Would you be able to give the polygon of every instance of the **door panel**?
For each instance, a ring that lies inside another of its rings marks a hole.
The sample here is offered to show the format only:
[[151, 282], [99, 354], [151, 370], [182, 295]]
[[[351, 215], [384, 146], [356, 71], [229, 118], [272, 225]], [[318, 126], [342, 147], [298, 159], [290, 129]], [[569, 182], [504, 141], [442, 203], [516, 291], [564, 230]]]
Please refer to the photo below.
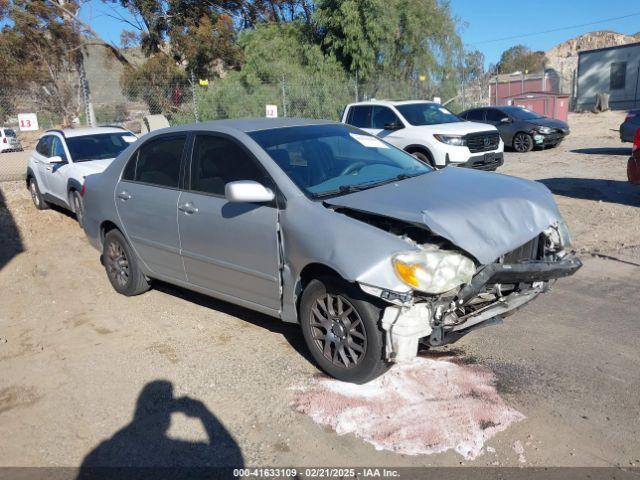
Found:
[[186, 135], [164, 135], [145, 142], [132, 156], [123, 173], [123, 179], [117, 185], [115, 192], [115, 201], [118, 213], [126, 235], [139, 256], [147, 266], [151, 273], [166, 279], [184, 281], [186, 277], [179, 251], [180, 247], [177, 218], [178, 214], [177, 206], [180, 195], [179, 189], [183, 155], [186, 139]]
[[48, 183], [49, 193], [59, 199], [64, 201], [65, 203], [69, 203], [67, 193], [67, 185], [69, 173], [72, 166], [68, 162], [68, 157], [64, 149], [62, 142], [58, 137], [54, 137], [52, 142], [51, 157], [59, 156], [68, 163], [48, 165]]
[[35, 162], [36, 174], [38, 184], [41, 194], [49, 193], [48, 179], [50, 172], [48, 161], [51, 150], [51, 143], [53, 136], [47, 135], [41, 138], [36, 146], [36, 148], [32, 154]]
[[184, 209], [189, 203], [198, 212], [179, 211], [178, 218], [182, 248], [182, 254], [188, 282], [207, 289], [247, 301], [275, 310], [280, 309], [279, 272], [279, 262], [277, 238], [277, 211], [275, 207], [245, 203], [228, 203], [225, 198], [188, 192], [184, 192], [180, 199], [180, 207]]
[[229, 203], [224, 196], [224, 186], [229, 182], [241, 180], [255, 180], [268, 187], [273, 187], [271, 181], [255, 158], [234, 139], [225, 136], [200, 134], [195, 138], [190, 169], [190, 191], [184, 191], [180, 197], [178, 219], [183, 259], [188, 281], [194, 285], [276, 311], [280, 308], [279, 258], [277, 228], [277, 210], [275, 206], [249, 203]]

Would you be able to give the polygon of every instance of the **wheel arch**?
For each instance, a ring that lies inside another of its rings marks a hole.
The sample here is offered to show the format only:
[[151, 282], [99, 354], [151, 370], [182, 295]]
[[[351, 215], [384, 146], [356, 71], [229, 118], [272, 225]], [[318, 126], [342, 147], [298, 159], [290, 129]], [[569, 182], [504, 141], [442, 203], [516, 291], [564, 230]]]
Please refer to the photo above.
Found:
[[108, 232], [115, 229], [123, 233], [119, 226], [115, 223], [110, 220], [104, 220], [100, 225], [100, 243], [104, 245], [104, 240]]
[[35, 173], [31, 167], [28, 167], [26, 173], [25, 179], [26, 187], [29, 188], [29, 183], [31, 178], [33, 178], [37, 180]]
[[347, 283], [353, 283], [345, 278], [343, 275], [333, 268], [321, 262], [313, 262], [306, 265], [300, 272], [297, 278], [294, 290], [296, 298], [295, 302], [296, 310], [296, 315], [299, 316], [300, 301], [304, 290], [312, 280], [327, 277], [334, 278]]

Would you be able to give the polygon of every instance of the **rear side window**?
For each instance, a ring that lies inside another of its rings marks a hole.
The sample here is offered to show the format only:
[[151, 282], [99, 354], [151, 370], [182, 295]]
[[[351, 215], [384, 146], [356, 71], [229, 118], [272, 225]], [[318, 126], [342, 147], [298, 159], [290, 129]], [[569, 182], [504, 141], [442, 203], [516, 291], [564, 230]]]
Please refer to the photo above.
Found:
[[240, 145], [228, 138], [209, 135], [198, 135], [195, 141], [192, 159], [191, 176], [191, 190], [211, 194], [224, 196], [225, 192], [225, 185], [230, 182], [242, 180], [252, 180], [269, 187], [270, 183], [267, 179], [265, 174], [255, 161]]
[[45, 157], [50, 157], [52, 136], [48, 135], [41, 138], [36, 146], [36, 150], [37, 152]]
[[361, 128], [371, 128], [371, 124], [372, 108], [369, 106], [355, 106], [351, 107], [347, 121], [347, 123], [356, 127]]
[[497, 122], [501, 121], [501, 119], [506, 117], [508, 116], [499, 110], [495, 109], [488, 109], [486, 112], [486, 120], [488, 121]]
[[484, 111], [482, 110], [472, 110], [468, 112], [464, 115], [464, 119], [475, 121], [480, 121], [484, 120]]
[[141, 146], [132, 157], [124, 170], [122, 180], [138, 182], [153, 185], [174, 188], [178, 188], [179, 183], [181, 159], [186, 141], [186, 135], [178, 135], [174, 136], [165, 136], [148, 141]]
[[374, 106], [372, 114], [372, 128], [377, 129], [384, 129], [385, 125], [394, 124], [399, 124], [401, 123], [397, 116], [390, 108], [381, 106]]

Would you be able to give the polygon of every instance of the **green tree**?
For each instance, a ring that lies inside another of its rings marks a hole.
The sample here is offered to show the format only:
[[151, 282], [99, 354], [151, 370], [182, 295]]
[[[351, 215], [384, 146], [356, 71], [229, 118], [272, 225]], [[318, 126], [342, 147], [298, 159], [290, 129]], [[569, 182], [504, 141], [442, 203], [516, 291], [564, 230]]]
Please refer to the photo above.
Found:
[[500, 60], [496, 67], [497, 72], [501, 73], [526, 72], [534, 72], [542, 70], [546, 61], [545, 53], [541, 51], [532, 51], [527, 47], [523, 45], [516, 45], [504, 51], [501, 56]]

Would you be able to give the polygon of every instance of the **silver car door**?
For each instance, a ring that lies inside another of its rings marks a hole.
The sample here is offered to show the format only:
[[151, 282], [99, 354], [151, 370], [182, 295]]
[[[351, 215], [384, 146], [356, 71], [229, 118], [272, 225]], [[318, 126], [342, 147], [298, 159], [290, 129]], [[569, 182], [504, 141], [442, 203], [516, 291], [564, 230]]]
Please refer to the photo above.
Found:
[[152, 274], [161, 279], [186, 281], [183, 263], [179, 253], [179, 239], [177, 219], [177, 206], [179, 198], [183, 156], [187, 138], [186, 134], [168, 134], [153, 138], [142, 144], [129, 160], [115, 191], [115, 200], [117, 211], [129, 242]]
[[266, 311], [277, 312], [280, 308], [279, 258], [277, 224], [277, 209], [275, 204], [231, 203], [226, 200], [224, 194], [225, 184], [236, 180], [255, 180], [271, 188], [273, 184], [257, 161], [235, 138], [219, 135], [200, 134], [195, 137], [190, 168], [190, 188], [181, 194], [178, 217], [183, 259], [189, 283], [205, 289], [222, 298]]

